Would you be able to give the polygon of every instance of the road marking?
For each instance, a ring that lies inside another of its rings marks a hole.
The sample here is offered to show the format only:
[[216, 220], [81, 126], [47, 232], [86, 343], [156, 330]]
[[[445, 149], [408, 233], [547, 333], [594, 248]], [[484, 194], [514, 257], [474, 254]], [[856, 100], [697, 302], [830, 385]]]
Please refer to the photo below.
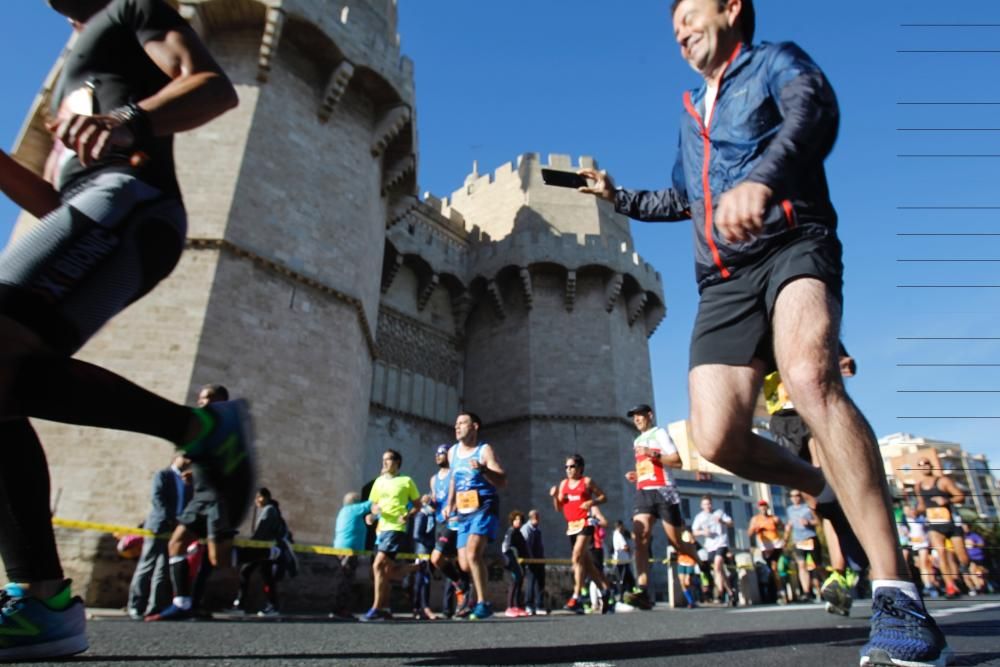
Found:
[[1000, 603], [996, 602], [992, 603], [982, 603], [964, 607], [956, 607], [945, 609], [934, 609], [932, 613], [934, 618], [941, 618], [956, 614], [980, 611], [996, 608], [1000, 608]]
[[749, 608], [733, 609], [727, 610], [731, 613], [751, 613], [774, 612], [789, 612], [812, 611], [825, 611], [825, 606], [821, 604], [795, 604], [791, 605], [783, 605], [779, 606], [771, 605], [762, 605]]

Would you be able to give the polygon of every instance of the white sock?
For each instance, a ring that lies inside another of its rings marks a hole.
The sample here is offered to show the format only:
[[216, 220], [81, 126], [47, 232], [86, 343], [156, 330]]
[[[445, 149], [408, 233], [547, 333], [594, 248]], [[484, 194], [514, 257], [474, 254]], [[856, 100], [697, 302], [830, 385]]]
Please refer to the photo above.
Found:
[[175, 596], [172, 601], [173, 605], [181, 609], [186, 610], [191, 609], [192, 605], [192, 598], [189, 596]]
[[836, 501], [836, 496], [831, 486], [827, 482], [821, 492], [821, 493], [816, 496], [816, 503], [827, 503]]
[[915, 584], [909, 581], [887, 580], [875, 580], [872, 582], [873, 596], [882, 588], [889, 588], [898, 589], [912, 599], [916, 601], [920, 602], [921, 598], [918, 590]]

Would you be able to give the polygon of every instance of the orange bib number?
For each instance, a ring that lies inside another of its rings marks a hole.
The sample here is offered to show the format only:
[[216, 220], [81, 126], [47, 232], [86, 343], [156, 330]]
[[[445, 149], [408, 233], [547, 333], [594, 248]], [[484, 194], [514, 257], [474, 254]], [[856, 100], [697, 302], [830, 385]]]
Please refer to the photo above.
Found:
[[473, 512], [479, 508], [479, 501], [478, 492], [475, 490], [457, 492], [456, 499], [457, 508], [459, 513], [465, 514]]
[[813, 538], [808, 538], [810, 539], [803, 540], [796, 543], [796, 549], [803, 551], [813, 551], [815, 547]]
[[926, 510], [926, 517], [928, 521], [936, 523], [949, 522], [951, 521], [951, 517], [950, 510], [945, 507], [928, 507]]
[[637, 476], [641, 479], [653, 478], [655, 475], [654, 466], [651, 460], [645, 460], [636, 463], [636, 470]]
[[578, 533], [582, 531], [586, 524], [586, 519], [581, 519], [568, 522], [567, 531], [567, 535], [573, 535]]

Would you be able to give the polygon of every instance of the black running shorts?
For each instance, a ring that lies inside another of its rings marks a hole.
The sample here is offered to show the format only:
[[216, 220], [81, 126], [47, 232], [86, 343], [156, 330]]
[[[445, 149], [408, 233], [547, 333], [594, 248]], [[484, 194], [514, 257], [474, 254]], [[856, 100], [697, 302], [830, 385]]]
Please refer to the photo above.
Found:
[[683, 526], [683, 520], [679, 503], [676, 498], [676, 491], [671, 487], [661, 487], [663, 488], [637, 490], [634, 502], [633, 515], [650, 515], [677, 527]]
[[689, 368], [707, 364], [746, 366], [755, 358], [763, 360], [769, 370], [775, 369], [771, 325], [771, 317], [778, 292], [796, 278], [813, 277], [822, 280], [838, 302], [842, 302], [842, 266], [840, 242], [832, 233], [822, 230], [807, 230], [790, 242], [753, 264], [739, 269], [732, 278], [706, 287], [702, 291], [690, 346]]
[[0, 256], [0, 314], [13, 319], [35, 333], [52, 349], [70, 356], [113, 316], [147, 293], [173, 270], [182, 253], [186, 231], [186, 214], [180, 201], [128, 174], [103, 171], [63, 196], [63, 205], [42, 218], [39, 223], [9, 243]]

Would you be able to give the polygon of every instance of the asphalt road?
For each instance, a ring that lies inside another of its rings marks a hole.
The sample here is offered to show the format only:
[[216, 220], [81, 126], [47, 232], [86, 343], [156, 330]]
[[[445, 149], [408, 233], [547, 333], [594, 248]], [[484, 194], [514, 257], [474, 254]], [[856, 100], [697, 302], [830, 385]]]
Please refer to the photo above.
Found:
[[[858, 649], [868, 636], [867, 604], [859, 600], [850, 618], [828, 615], [820, 605], [764, 606], [743, 609], [703, 608], [692, 610], [665, 609], [600, 616], [573, 616], [560, 612], [549, 616], [520, 619], [495, 618], [483, 621], [396, 621], [373, 624], [334, 622], [324, 618], [298, 616], [267, 619], [218, 616], [210, 622], [146, 623], [132, 621], [116, 612], [94, 612], [88, 626], [91, 650], [68, 662], [84, 666], [141, 664], [183, 666], [221, 665], [278, 667], [288, 665], [430, 666], [445, 665], [562, 665], [576, 667], [679, 665], [746, 667], [781, 665], [858, 665]], [[930, 603], [948, 637], [958, 665], [1000, 665], [1000, 595]]]

